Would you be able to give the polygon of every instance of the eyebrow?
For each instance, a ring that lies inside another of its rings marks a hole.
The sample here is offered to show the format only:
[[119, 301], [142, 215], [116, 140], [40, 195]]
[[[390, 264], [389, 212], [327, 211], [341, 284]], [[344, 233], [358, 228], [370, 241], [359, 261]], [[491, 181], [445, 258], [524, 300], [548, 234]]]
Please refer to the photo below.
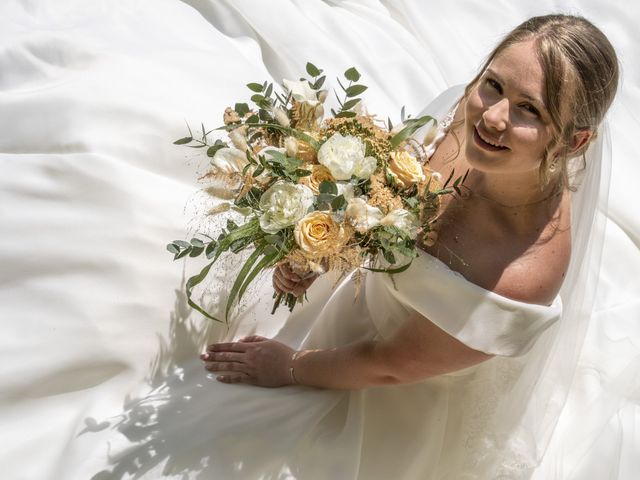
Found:
[[[519, 92], [520, 96], [540, 105], [542, 107], [546, 109], [546, 105], [545, 102], [538, 98], [530, 95], [524, 92]], [[504, 84], [505, 83], [504, 81], [496, 72], [489, 68], [487, 68], [487, 72], [496, 77], [496, 79], [500, 82]]]

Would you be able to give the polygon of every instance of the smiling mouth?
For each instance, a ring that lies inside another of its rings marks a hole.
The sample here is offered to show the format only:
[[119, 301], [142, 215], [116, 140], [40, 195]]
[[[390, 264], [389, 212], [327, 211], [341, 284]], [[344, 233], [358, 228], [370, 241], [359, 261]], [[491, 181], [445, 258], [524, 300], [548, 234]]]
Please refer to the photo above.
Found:
[[500, 145], [499, 144], [490, 142], [482, 138], [478, 130], [474, 125], [474, 139], [476, 143], [483, 148], [487, 150], [494, 151], [508, 150], [508, 147]]

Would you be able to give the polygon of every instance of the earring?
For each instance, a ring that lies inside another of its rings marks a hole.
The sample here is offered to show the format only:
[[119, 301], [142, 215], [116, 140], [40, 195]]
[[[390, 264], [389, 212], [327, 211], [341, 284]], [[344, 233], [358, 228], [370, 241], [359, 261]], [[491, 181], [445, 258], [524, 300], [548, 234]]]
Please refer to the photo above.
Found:
[[557, 167], [557, 158], [554, 158], [548, 167], [548, 171], [551, 173], [553, 173], [556, 171]]

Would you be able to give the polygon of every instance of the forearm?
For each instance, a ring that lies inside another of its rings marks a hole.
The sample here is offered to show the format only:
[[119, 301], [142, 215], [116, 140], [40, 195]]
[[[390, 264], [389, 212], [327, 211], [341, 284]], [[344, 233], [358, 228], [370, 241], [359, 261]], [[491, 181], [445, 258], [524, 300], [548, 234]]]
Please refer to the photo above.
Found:
[[355, 343], [347, 346], [318, 350], [304, 350], [297, 353], [292, 365], [295, 381], [299, 384], [323, 388], [342, 389], [354, 389], [402, 383], [400, 376], [394, 374], [392, 366], [385, 360], [380, 343], [373, 341]]

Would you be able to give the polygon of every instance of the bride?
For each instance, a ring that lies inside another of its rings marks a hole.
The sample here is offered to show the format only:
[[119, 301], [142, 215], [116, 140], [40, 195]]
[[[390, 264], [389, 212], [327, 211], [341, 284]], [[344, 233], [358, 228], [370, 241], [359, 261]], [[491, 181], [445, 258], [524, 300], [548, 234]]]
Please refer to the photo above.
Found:
[[[587, 20], [575, 16], [551, 15], [529, 19], [509, 33], [491, 54], [477, 76], [462, 91], [452, 88], [425, 110], [444, 118], [429, 149], [430, 167], [446, 177], [451, 171], [468, 172], [463, 194], [442, 202], [436, 237], [425, 239], [422, 250], [409, 269], [397, 275], [368, 274], [358, 297], [349, 278], [334, 287], [329, 274], [304, 281], [283, 264], [274, 272], [273, 285], [278, 291], [299, 294], [308, 289], [309, 303], [293, 311], [272, 339], [251, 335], [209, 345], [200, 358], [219, 382], [197, 375], [198, 381], [182, 382], [171, 395], [185, 399], [185, 409], [176, 409], [174, 417], [164, 417], [163, 436], [138, 438], [125, 426], [120, 429], [127, 441], [119, 454], [116, 441], [108, 461], [116, 465], [95, 475], [98, 479], [123, 476], [240, 479], [449, 479], [530, 478], [536, 474], [564, 404], [589, 312], [592, 289], [588, 273], [597, 262], [602, 238], [594, 213], [606, 175], [601, 176], [604, 132], [598, 132], [616, 91], [618, 80], [617, 56], [606, 37]], [[150, 397], [143, 401], [161, 408], [163, 399]], [[170, 462], [156, 461], [164, 451]]]

